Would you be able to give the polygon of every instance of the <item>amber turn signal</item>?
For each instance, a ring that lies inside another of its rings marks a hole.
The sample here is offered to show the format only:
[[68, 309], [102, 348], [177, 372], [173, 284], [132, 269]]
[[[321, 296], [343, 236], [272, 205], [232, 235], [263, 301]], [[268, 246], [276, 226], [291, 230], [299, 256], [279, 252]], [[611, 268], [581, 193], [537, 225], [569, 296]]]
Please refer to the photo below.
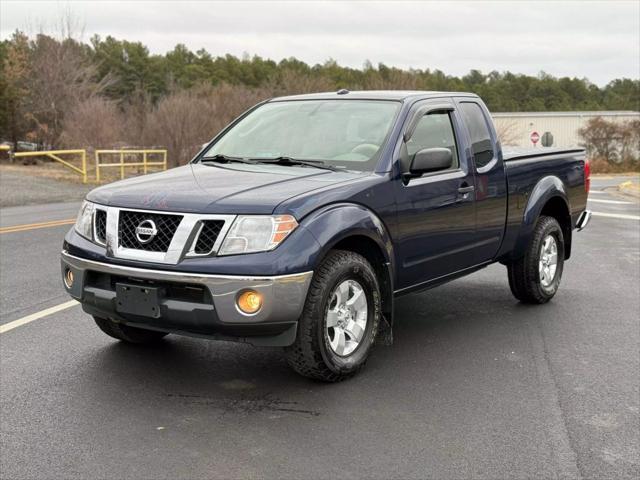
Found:
[[252, 290], [246, 290], [239, 295], [236, 300], [238, 308], [240, 311], [246, 314], [254, 314], [258, 312], [262, 306], [263, 301], [263, 297], [259, 292]]
[[271, 244], [277, 245], [281, 243], [291, 232], [297, 228], [298, 224], [294, 217], [290, 215], [280, 215], [275, 218], [275, 227], [274, 231], [272, 235]]

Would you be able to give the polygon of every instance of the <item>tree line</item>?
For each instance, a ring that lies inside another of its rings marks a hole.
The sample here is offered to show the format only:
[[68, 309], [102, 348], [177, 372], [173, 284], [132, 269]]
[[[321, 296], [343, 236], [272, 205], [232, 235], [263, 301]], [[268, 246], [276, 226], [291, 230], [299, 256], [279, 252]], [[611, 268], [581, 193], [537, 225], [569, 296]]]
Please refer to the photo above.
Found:
[[368, 62], [360, 69], [339, 66], [333, 59], [313, 66], [292, 57], [278, 61], [255, 56], [213, 56], [204, 49], [193, 51], [180, 44], [165, 54], [152, 54], [143, 43], [95, 36], [88, 42], [80, 41], [68, 32], [56, 37], [42, 33], [32, 36], [18, 31], [0, 43], [0, 140], [33, 142], [47, 148], [70, 147], [165, 146], [172, 164], [183, 163], [205, 142], [243, 110], [263, 99], [274, 96], [315, 91], [390, 89], [453, 91], [470, 91], [480, 95], [492, 111], [629, 110], [640, 110], [640, 79], [614, 79], [603, 88], [579, 78], [557, 78], [544, 73], [534, 76], [495, 71], [487, 73], [474, 70], [461, 77], [447, 75], [440, 70], [422, 69], [406, 70]]

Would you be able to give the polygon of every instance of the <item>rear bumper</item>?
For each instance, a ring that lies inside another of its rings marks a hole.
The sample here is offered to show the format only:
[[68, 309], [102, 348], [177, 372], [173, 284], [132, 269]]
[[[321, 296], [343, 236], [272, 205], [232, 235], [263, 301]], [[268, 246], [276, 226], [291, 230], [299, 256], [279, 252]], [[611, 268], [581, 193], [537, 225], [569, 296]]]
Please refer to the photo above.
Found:
[[[181, 334], [248, 342], [257, 345], [286, 346], [295, 340], [297, 321], [301, 314], [313, 272], [276, 276], [238, 276], [198, 274], [130, 267], [93, 261], [75, 256], [64, 250], [61, 254], [61, 265], [63, 278], [69, 270], [73, 273], [73, 284], [63, 283], [68, 293], [80, 302], [87, 313], [115, 320], [129, 325]], [[159, 303], [160, 310], [158, 318], [152, 318], [119, 312], [116, 307], [116, 283], [129, 282], [137, 285], [158, 287], [162, 293]], [[263, 295], [263, 307], [256, 314], [248, 315], [241, 312], [236, 306], [237, 295], [247, 289], [254, 289]]]
[[590, 221], [591, 217], [592, 214], [590, 210], [584, 210], [580, 215], [576, 223], [576, 227], [578, 231], [582, 230], [587, 226]]

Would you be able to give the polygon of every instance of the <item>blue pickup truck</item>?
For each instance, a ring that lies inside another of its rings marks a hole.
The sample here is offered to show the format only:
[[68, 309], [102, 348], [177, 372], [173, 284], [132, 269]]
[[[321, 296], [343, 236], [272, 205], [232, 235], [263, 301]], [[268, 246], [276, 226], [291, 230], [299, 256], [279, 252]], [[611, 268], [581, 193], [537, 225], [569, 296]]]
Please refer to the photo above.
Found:
[[504, 153], [486, 106], [478, 96], [466, 93], [381, 91], [355, 92], [344, 91], [277, 98], [255, 105], [224, 129], [187, 165], [164, 172], [112, 183], [90, 192], [64, 242], [61, 260], [63, 285], [108, 336], [134, 344], [156, 342], [171, 333], [284, 348], [288, 362], [299, 374], [329, 382], [351, 377], [363, 367], [375, 343], [389, 344], [393, 340], [394, 305], [404, 294], [430, 288], [498, 262], [506, 265], [511, 292], [521, 302], [539, 304], [549, 301], [558, 290], [565, 261], [571, 257], [573, 233], [588, 224], [589, 165], [582, 150], [536, 149]]

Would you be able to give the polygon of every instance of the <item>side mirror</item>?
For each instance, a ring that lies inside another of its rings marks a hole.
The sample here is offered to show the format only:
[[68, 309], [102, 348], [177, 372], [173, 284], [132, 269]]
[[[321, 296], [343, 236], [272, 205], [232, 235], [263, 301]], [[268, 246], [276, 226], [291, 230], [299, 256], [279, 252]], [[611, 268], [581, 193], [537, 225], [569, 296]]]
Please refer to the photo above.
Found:
[[452, 167], [453, 159], [451, 150], [444, 148], [430, 148], [420, 150], [415, 154], [409, 168], [411, 175], [418, 175], [429, 172], [448, 169]]

